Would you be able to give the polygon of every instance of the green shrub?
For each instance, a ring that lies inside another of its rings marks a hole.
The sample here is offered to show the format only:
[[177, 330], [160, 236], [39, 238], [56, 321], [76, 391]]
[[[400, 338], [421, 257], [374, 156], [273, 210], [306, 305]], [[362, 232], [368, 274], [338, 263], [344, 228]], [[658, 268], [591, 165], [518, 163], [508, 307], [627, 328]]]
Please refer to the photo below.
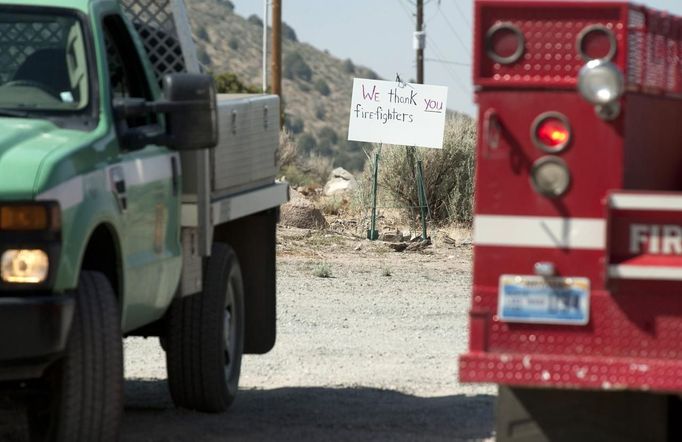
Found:
[[280, 174], [285, 177], [286, 181], [294, 188], [301, 186], [307, 186], [313, 184], [312, 179], [303, 172], [297, 164], [291, 164], [283, 166], [280, 170]]
[[281, 26], [282, 34], [282, 38], [290, 40], [294, 42], [298, 42], [297, 36], [295, 30], [285, 22], [282, 22], [282, 28]]
[[322, 263], [317, 264], [313, 272], [314, 276], [322, 278], [331, 278], [332, 276], [332, 271], [331, 266], [329, 263], [325, 262], [320, 262]]
[[356, 141], [343, 140], [339, 140], [338, 147], [335, 153], [334, 160], [335, 164], [346, 169], [347, 170], [353, 172], [360, 172], [364, 169], [366, 160], [367, 158], [363, 148], [364, 144]]
[[285, 78], [292, 79], [299, 78], [306, 81], [311, 81], [313, 73], [311, 68], [305, 61], [302, 55], [297, 52], [293, 52], [286, 55], [283, 62], [283, 74]]
[[210, 38], [208, 33], [205, 28], [201, 27], [203, 28], [198, 29], [196, 33], [196, 34], [198, 38], [207, 42], [210, 42]]
[[364, 78], [370, 79], [373, 80], [377, 80], [380, 78], [378, 74], [375, 72], [369, 69], [368, 68], [364, 74]]
[[321, 95], [325, 96], [329, 96], [331, 92], [329, 86], [326, 81], [322, 79], [318, 79], [315, 84], [315, 88]]
[[234, 73], [224, 73], [220, 74], [214, 75], [215, 86], [218, 93], [259, 93], [260, 91], [259, 87], [245, 85]]
[[318, 120], [324, 121], [326, 118], [326, 110], [323, 104], [319, 103], [316, 107], [315, 111], [315, 115]]
[[317, 141], [314, 135], [307, 133], [303, 133], [298, 137], [297, 146], [297, 150], [302, 153], [307, 155], [317, 148]]
[[320, 210], [326, 215], [339, 215], [344, 205], [344, 198], [337, 196], [333, 196], [327, 197], [321, 199], [318, 204]]
[[231, 49], [237, 51], [239, 48], [239, 40], [233, 37], [229, 40], [228, 45]]
[[[474, 119], [462, 114], [447, 118], [443, 149], [416, 149], [399, 146], [385, 146], [381, 152], [379, 171], [379, 192], [385, 192], [392, 202], [405, 209], [411, 220], [416, 220], [418, 201], [416, 182], [415, 163], [420, 157], [423, 162], [425, 189], [432, 222], [439, 224], [455, 223], [470, 224], [473, 218], [473, 194], [475, 159], [476, 125]], [[367, 196], [372, 167], [368, 166], [362, 183], [362, 194]]]
[[339, 139], [338, 135], [334, 129], [329, 126], [324, 126], [318, 133], [317, 137], [319, 144], [323, 144], [336, 145]]
[[290, 132], [295, 135], [302, 133], [305, 127], [304, 120], [300, 117], [293, 117], [289, 114], [286, 114], [284, 122], [285, 128]]
[[279, 144], [277, 151], [277, 163], [280, 169], [292, 165], [296, 165], [298, 158], [297, 148], [290, 132], [285, 128], [284, 130], [280, 131]]
[[257, 15], [255, 14], [253, 14], [248, 17], [247, 21], [252, 24], [262, 28], [263, 26], [263, 22], [261, 18]]
[[229, 0], [218, 0], [220, 4], [227, 8], [229, 12], [233, 12], [235, 7], [234, 8], [234, 4]]
[[355, 66], [351, 59], [346, 59], [343, 63], [343, 71], [349, 74], [353, 74], [355, 71]]
[[197, 52], [198, 61], [203, 65], [206, 66], [210, 66], [212, 62], [212, 60], [210, 56], [206, 51], [205, 49], [201, 48], [199, 48]]

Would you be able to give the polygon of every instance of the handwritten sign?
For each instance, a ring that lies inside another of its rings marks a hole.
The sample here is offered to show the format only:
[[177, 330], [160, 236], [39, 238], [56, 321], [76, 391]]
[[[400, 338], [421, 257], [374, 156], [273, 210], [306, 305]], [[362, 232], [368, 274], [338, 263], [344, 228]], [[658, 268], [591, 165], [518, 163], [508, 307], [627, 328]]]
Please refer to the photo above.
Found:
[[348, 136], [348, 140], [436, 148], [442, 148], [443, 140], [448, 87], [362, 79], [354, 79]]

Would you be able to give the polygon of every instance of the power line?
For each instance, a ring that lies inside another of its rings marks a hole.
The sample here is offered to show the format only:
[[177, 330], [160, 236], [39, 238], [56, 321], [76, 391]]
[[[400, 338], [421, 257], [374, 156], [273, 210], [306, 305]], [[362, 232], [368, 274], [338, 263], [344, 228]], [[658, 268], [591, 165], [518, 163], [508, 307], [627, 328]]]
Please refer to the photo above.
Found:
[[448, 26], [455, 36], [457, 40], [465, 51], [469, 57], [471, 57], [471, 53], [469, 47], [465, 44], [463, 40], [459, 35], [455, 28], [447, 17], [440, 8], [439, 10], [443, 18]]
[[464, 13], [460, 7], [459, 2], [461, 0], [454, 0], [453, 3], [456, 9], [471, 32], [472, 27], [468, 17]]
[[448, 64], [457, 66], [466, 67], [471, 67], [471, 63], [466, 63], [447, 60], [432, 58], [425, 58], [425, 61], [435, 62], [444, 64]]
[[[470, 94], [471, 90], [465, 86], [461, 79], [459, 78], [458, 73], [454, 71], [452, 65], [444, 65], [445, 70], [460, 90], [466, 94]], [[439, 59], [446, 59], [442, 55], [441, 51], [437, 44], [427, 34], [427, 40], [433, 49]]]
[[[405, 5], [402, 0], [398, 0], [398, 2], [403, 10], [407, 15], [411, 23], [412, 22], [414, 25], [416, 18], [415, 20], [414, 14], [409, 11]], [[404, 0], [407, 1], [408, 1], [409, 4], [409, 0]]]

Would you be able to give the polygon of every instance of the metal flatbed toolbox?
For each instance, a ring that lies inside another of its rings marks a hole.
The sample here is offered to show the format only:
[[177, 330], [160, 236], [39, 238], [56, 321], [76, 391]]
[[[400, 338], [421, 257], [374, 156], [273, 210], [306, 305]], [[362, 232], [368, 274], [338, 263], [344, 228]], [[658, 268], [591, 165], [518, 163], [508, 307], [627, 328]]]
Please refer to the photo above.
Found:
[[[218, 98], [219, 118], [219, 142], [215, 149], [210, 150], [210, 187], [212, 199], [219, 199], [223, 197], [272, 184], [276, 175], [276, 153], [279, 141], [279, 128], [278, 121], [279, 97], [269, 95], [220, 94]], [[183, 162], [186, 184], [184, 190], [191, 202], [192, 195], [197, 193], [196, 184], [199, 180], [192, 176], [202, 169], [194, 166], [192, 157]]]

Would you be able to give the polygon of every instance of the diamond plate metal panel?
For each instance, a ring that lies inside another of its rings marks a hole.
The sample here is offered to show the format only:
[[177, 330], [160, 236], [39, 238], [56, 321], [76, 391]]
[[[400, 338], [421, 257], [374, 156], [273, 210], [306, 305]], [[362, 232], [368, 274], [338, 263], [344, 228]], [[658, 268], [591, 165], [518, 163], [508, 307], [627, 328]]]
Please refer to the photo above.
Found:
[[182, 72], [186, 72], [187, 68], [173, 14], [171, 0], [120, 0], [124, 10], [133, 23], [142, 40], [151, 63], [159, 80], [166, 74]]
[[65, 46], [66, 33], [67, 29], [60, 23], [22, 22], [16, 23], [0, 23], [0, 82], [6, 82], [12, 80], [16, 71], [30, 55], [41, 49]]
[[[571, 8], [552, 5], [552, 7], [523, 8], [519, 7], [484, 7], [481, 13], [477, 53], [478, 61], [474, 80], [478, 84], [509, 84], [574, 86], [580, 69], [585, 63], [577, 47], [578, 37], [583, 30], [594, 25], [602, 25], [614, 32], [617, 42], [617, 49], [614, 61], [621, 65], [624, 61], [623, 48], [627, 39], [626, 29], [620, 18], [620, 7]], [[525, 39], [524, 53], [519, 61], [509, 64], [498, 64], [485, 54], [485, 33], [494, 26], [503, 23], [510, 23], [520, 30]]]

